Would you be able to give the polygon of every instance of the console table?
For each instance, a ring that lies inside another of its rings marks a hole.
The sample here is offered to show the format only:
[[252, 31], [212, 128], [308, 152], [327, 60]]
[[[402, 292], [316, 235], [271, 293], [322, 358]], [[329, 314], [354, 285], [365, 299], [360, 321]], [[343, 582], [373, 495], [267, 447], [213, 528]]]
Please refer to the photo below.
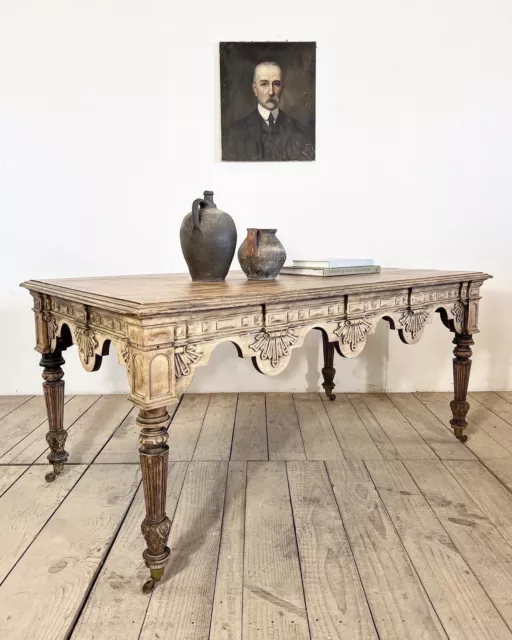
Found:
[[126, 366], [130, 391], [129, 399], [139, 407], [140, 454], [146, 509], [142, 530], [148, 548], [142, 553], [151, 576], [142, 589], [148, 594], [161, 578], [170, 553], [167, 543], [171, 524], [165, 510], [168, 449], [169, 406], [175, 405], [191, 383], [195, 368], [206, 365], [215, 347], [226, 340], [235, 344], [239, 356], [249, 358], [262, 374], [274, 375], [283, 371], [290, 359], [292, 349], [302, 346], [305, 335], [313, 328], [322, 332], [324, 357], [323, 386], [328, 397], [334, 401], [334, 349], [343, 357], [354, 357], [360, 354], [379, 320], [384, 318], [406, 344], [417, 342], [436, 311], [454, 337], [454, 399], [451, 403], [453, 433], [463, 443], [468, 405], [466, 398], [471, 364], [472, 335], [478, 332], [478, 311], [481, 285], [490, 276], [484, 273], [423, 270], [383, 269], [379, 275], [320, 277], [281, 275], [273, 282], [249, 282], [242, 272], [231, 272], [224, 283], [192, 283], [188, 274], [179, 274], [27, 281], [21, 284], [33, 294], [37, 349], [42, 354], [43, 386], [50, 428], [46, 438], [51, 450], [48, 459], [54, 470], [45, 477], [50, 482], [63, 472], [67, 432], [63, 429], [64, 391], [62, 352], [75, 343], [85, 370], [96, 371], [114, 343], [120, 362]]

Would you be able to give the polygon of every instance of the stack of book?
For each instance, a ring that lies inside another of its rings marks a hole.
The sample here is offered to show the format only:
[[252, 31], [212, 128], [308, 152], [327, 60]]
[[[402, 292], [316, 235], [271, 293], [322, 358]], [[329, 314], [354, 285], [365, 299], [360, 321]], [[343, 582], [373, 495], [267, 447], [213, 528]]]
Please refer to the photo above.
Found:
[[291, 265], [284, 265], [279, 273], [289, 275], [326, 276], [375, 274], [380, 272], [381, 268], [379, 265], [375, 265], [373, 259], [354, 259], [332, 258], [325, 259], [293, 260]]

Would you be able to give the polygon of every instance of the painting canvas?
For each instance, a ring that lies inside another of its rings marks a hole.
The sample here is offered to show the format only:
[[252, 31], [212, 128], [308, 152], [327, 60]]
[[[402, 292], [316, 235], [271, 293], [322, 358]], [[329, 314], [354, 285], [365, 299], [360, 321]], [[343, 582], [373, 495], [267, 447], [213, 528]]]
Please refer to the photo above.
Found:
[[316, 42], [221, 42], [220, 50], [222, 161], [315, 161], [315, 98]]

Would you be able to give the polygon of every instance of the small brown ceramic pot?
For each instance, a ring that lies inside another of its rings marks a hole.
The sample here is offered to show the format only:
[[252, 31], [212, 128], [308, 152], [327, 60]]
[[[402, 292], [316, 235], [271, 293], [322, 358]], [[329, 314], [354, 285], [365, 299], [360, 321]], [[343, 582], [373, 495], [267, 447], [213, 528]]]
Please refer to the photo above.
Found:
[[276, 229], [264, 229], [248, 228], [246, 237], [238, 250], [238, 259], [243, 270], [249, 280], [274, 280], [277, 276], [286, 259], [286, 253], [283, 246], [276, 236]]

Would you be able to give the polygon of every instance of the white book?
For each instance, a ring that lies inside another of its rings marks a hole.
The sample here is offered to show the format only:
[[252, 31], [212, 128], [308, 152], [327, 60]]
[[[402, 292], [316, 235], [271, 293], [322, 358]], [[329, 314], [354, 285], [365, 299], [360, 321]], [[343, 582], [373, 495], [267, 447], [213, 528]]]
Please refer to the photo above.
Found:
[[309, 268], [293, 266], [283, 266], [280, 271], [281, 274], [288, 275], [325, 276], [361, 275], [377, 274], [381, 272], [381, 267], [377, 265], [370, 265], [372, 266], [352, 267], [324, 268]]
[[318, 259], [300, 260], [292, 260], [294, 266], [306, 268], [332, 268], [349, 267], [370, 266], [374, 265], [374, 259], [356, 259], [334, 258], [316, 258]]

